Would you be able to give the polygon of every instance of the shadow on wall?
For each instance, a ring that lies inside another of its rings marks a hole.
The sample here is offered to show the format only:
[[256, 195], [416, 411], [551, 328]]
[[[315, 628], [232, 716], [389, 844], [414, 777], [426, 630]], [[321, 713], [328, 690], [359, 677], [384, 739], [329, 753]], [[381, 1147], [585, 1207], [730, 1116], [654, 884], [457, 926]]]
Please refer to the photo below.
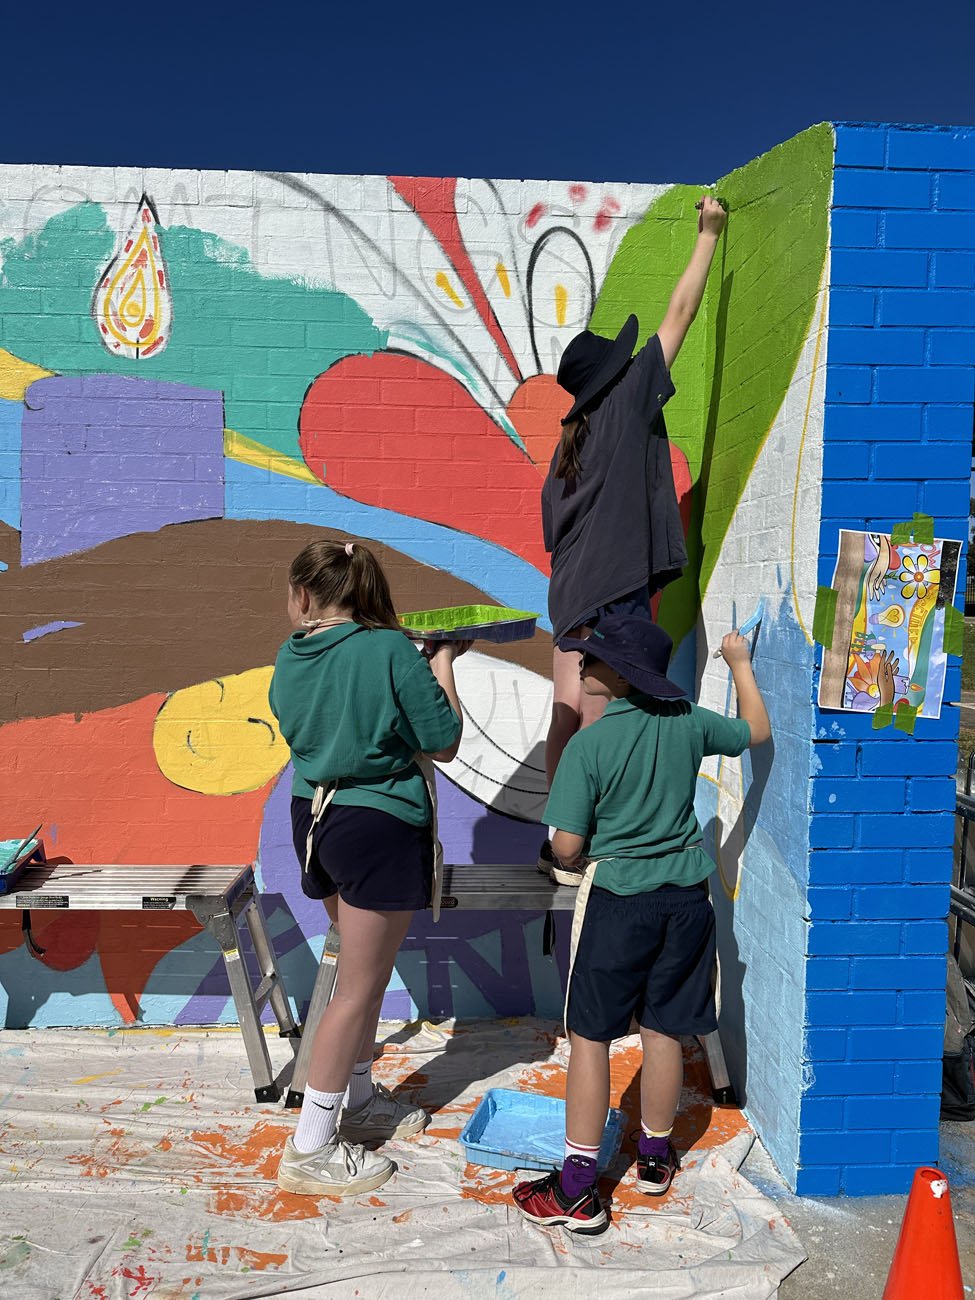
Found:
[[704, 827], [704, 843], [709, 853], [715, 854], [716, 846], [720, 845], [721, 870], [712, 875], [711, 896], [716, 918], [719, 977], [719, 1022], [722, 1044], [731, 1079], [741, 1106], [747, 1105], [748, 1058], [744, 996], [746, 965], [741, 959], [734, 925], [735, 903], [740, 877], [742, 857], [759, 814], [774, 760], [774, 741], [751, 751], [752, 781], [738, 817], [733, 825], [727, 828], [716, 814]]

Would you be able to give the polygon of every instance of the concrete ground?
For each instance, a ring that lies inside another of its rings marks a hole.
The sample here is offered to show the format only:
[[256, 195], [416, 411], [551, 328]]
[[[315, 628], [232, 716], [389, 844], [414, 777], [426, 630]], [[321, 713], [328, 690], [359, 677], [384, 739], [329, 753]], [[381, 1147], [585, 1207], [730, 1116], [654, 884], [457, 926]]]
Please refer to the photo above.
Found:
[[[878, 1196], [850, 1199], [817, 1199], [796, 1197], [789, 1192], [758, 1141], [742, 1165], [742, 1173], [780, 1208], [806, 1249], [809, 1258], [780, 1285], [779, 1300], [881, 1300], [906, 1206], [906, 1196]], [[949, 1180], [965, 1294], [975, 1294], [975, 1121], [968, 1123], [946, 1123], [942, 1125], [940, 1167]]]

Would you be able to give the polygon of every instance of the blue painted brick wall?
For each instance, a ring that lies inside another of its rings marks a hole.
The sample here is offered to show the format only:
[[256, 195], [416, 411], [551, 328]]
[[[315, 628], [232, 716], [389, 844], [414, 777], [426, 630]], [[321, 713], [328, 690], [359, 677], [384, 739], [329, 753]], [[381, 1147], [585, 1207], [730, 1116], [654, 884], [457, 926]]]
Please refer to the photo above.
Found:
[[[811, 845], [807, 913], [806, 1076], [810, 1082], [801, 1107], [798, 1191], [810, 1195], [905, 1192], [917, 1165], [937, 1160], [948, 894], [951, 866], [958, 710], [948, 703], [939, 721], [919, 719], [913, 738], [893, 730], [873, 731], [871, 718], [819, 711], [810, 787]], [[889, 127], [875, 124], [839, 124], [837, 130], [831, 241], [830, 312], [819, 581], [831, 583], [840, 527], [884, 529], [919, 510], [934, 515], [939, 536], [967, 538], [975, 361], [975, 129]], [[961, 675], [953, 666], [946, 682], [946, 700], [957, 703]]]

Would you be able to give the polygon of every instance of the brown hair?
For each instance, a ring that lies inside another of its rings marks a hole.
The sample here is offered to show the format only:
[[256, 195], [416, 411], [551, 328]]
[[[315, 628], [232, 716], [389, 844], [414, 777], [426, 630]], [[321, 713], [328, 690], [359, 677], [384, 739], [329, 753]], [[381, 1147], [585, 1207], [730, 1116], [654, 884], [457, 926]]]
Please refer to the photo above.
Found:
[[559, 479], [577, 479], [581, 473], [581, 449], [589, 430], [588, 414], [584, 412], [562, 426], [559, 448], [559, 456], [553, 475]]
[[308, 545], [292, 562], [289, 572], [291, 588], [305, 588], [319, 609], [332, 605], [348, 608], [354, 621], [367, 628], [383, 628], [401, 630], [394, 608], [387, 578], [375, 556], [359, 542], [343, 544], [327, 540], [318, 540]]

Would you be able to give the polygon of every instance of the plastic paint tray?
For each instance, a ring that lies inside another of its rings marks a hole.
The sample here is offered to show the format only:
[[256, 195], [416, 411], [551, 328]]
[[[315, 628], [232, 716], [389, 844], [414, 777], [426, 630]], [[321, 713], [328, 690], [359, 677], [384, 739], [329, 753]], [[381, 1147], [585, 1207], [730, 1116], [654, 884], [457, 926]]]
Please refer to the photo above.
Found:
[[37, 837], [33, 837], [25, 843], [22, 839], [0, 840], [0, 895], [11, 892], [16, 886], [38, 848], [39, 841]]
[[[564, 1158], [565, 1102], [560, 1099], [497, 1088], [488, 1090], [459, 1137], [469, 1162], [504, 1170], [526, 1169], [544, 1171], [561, 1167]], [[624, 1115], [619, 1109], [610, 1109], [599, 1152], [598, 1167], [603, 1170], [613, 1161], [620, 1147], [624, 1124]]]
[[411, 612], [400, 615], [401, 625], [416, 639], [449, 640], [481, 640], [501, 643], [529, 639], [534, 635], [538, 615], [532, 612], [490, 605], [468, 605]]

